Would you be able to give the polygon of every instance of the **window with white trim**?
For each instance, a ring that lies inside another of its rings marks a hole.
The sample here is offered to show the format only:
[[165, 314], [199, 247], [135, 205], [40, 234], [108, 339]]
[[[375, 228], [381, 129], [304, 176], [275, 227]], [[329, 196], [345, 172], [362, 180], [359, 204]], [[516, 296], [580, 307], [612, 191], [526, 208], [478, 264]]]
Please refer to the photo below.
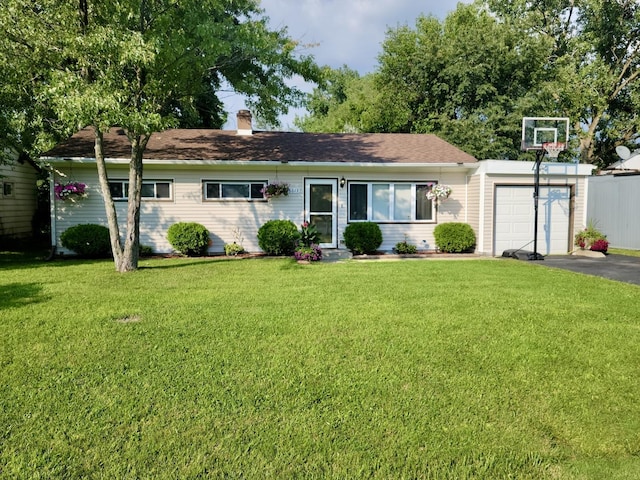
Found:
[[435, 220], [435, 204], [425, 196], [436, 182], [413, 183], [405, 182], [349, 182], [348, 198], [349, 212], [349, 221], [370, 221], [382, 223], [431, 222]]
[[261, 200], [265, 200], [263, 190], [267, 183], [266, 181], [225, 181], [203, 180], [202, 184], [203, 200], [207, 201], [218, 200], [247, 200], [252, 201]]
[[[173, 182], [169, 180], [145, 180], [142, 182], [141, 195], [142, 199], [168, 200], [172, 199]], [[109, 186], [112, 197], [115, 200], [124, 200], [128, 199], [129, 185], [129, 181], [125, 180], [109, 180]]]

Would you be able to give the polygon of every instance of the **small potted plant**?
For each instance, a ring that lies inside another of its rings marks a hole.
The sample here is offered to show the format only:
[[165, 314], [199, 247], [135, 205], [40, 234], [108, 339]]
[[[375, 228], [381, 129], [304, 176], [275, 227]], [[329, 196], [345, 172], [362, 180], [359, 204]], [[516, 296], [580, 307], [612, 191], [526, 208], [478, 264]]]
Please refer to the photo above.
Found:
[[55, 197], [60, 200], [65, 201], [69, 200], [74, 202], [76, 199], [83, 198], [87, 196], [86, 189], [86, 184], [79, 182], [74, 182], [60, 183], [56, 182], [54, 189]]
[[289, 183], [276, 181], [272, 183], [267, 184], [261, 191], [264, 197], [268, 199], [274, 197], [287, 196], [289, 192]]
[[605, 235], [600, 232], [595, 226], [594, 222], [590, 221], [585, 229], [577, 233], [574, 240], [575, 245], [581, 249], [579, 250], [587, 250], [606, 253], [608, 249], [609, 243]]
[[450, 186], [442, 184], [434, 184], [429, 190], [426, 194], [427, 199], [434, 201], [437, 205], [442, 201], [448, 198], [452, 192], [452, 188]]

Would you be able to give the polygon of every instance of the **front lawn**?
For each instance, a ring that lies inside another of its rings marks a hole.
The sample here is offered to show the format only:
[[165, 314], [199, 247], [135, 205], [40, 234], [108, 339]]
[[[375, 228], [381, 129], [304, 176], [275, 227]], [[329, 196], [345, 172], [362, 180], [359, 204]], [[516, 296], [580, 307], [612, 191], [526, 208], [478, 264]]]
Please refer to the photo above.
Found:
[[46, 263], [0, 255], [0, 376], [0, 478], [252, 478], [629, 479], [640, 477], [640, 287], [510, 260], [370, 262], [300, 265], [288, 259], [219, 260], [171, 259], [144, 260], [139, 272], [116, 274], [111, 261], [68, 261]]

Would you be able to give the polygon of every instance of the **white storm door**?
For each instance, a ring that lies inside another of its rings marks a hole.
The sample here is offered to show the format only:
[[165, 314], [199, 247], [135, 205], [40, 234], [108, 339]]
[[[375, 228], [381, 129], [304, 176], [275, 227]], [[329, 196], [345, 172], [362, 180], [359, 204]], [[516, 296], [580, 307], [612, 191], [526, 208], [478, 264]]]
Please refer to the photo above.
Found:
[[338, 208], [337, 187], [338, 183], [337, 179], [305, 179], [305, 219], [316, 226], [319, 236], [319, 244], [321, 248], [337, 248], [337, 216]]

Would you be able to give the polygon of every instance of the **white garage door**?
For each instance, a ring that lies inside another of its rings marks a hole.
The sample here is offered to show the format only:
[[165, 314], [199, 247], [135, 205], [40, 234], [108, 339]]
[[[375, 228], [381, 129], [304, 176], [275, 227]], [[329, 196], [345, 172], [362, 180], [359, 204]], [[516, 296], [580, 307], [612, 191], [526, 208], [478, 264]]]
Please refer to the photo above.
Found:
[[[533, 251], [534, 227], [534, 211], [533, 186], [497, 186], [495, 200], [494, 249], [494, 255], [501, 255], [504, 250], [513, 249], [520, 249]], [[538, 252], [544, 255], [553, 254], [565, 254], [569, 251], [570, 219], [570, 187], [554, 187], [540, 186], [538, 213]]]

